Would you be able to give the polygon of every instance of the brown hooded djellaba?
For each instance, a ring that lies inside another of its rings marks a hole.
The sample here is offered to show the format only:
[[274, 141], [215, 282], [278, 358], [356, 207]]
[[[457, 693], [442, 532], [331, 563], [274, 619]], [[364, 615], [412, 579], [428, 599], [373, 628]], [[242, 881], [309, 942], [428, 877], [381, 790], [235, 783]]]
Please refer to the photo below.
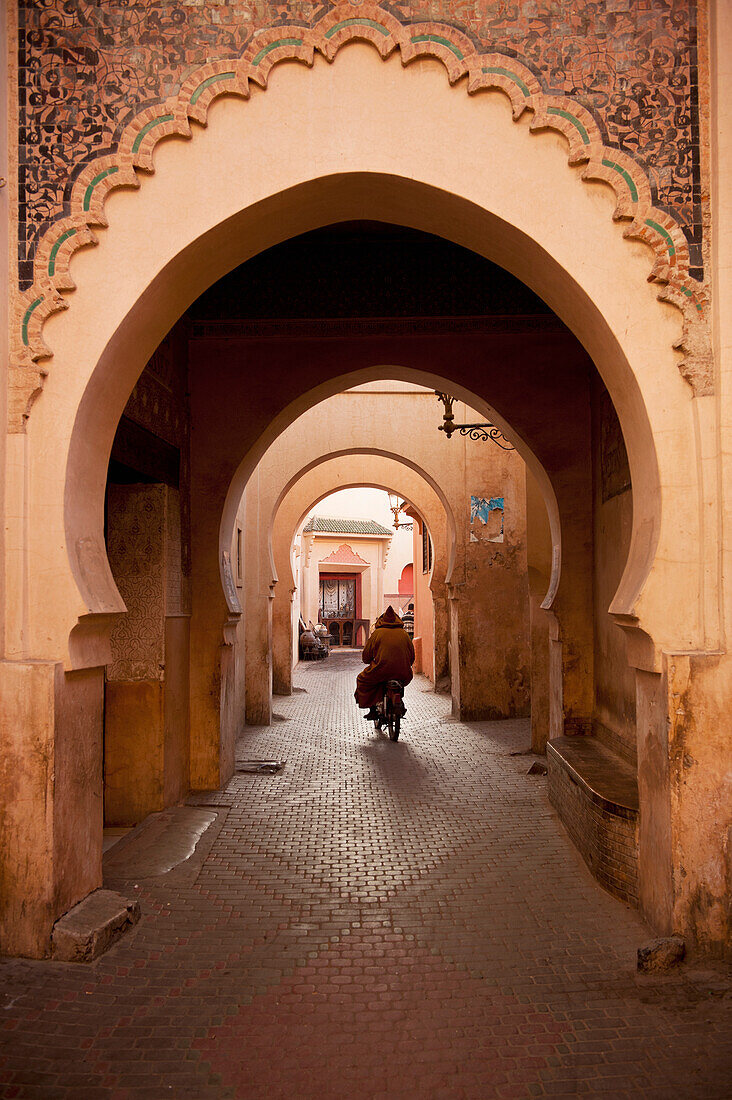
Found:
[[388, 680], [395, 679], [407, 685], [413, 678], [412, 668], [415, 658], [415, 652], [411, 639], [393, 608], [389, 606], [378, 619], [362, 653], [363, 661], [369, 665], [358, 675], [355, 698], [359, 707], [372, 707], [379, 703], [383, 695], [383, 686]]

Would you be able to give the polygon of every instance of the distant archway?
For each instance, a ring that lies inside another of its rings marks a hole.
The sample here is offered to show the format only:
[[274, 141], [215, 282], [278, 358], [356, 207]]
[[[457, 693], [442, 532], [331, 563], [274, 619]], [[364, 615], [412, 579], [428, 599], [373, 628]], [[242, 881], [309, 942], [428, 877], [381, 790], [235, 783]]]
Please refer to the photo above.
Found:
[[[370, 451], [326, 455], [296, 476], [282, 493], [273, 513], [270, 534], [271, 583], [275, 584], [272, 608], [272, 679], [275, 693], [288, 694], [291, 688], [293, 642], [291, 604], [295, 581], [290, 557], [293, 538], [310, 510], [335, 491], [347, 488], [368, 487], [397, 492], [407, 499], [429, 528], [435, 549], [430, 586], [434, 615], [427, 666], [428, 674], [442, 678], [449, 676], [446, 586], [450, 559], [454, 556], [455, 522], [451, 507], [445, 505], [423, 472], [393, 456], [378, 455]], [[261, 700], [257, 709], [262, 713]]]

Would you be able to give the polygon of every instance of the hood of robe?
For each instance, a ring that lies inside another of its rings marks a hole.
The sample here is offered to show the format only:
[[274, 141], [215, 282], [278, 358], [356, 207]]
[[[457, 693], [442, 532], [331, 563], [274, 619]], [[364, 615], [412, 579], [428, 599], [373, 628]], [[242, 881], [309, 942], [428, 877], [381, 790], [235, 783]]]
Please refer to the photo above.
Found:
[[386, 610], [376, 621], [374, 629], [384, 627], [392, 627], [403, 628], [403, 623], [401, 619], [396, 613], [391, 605]]

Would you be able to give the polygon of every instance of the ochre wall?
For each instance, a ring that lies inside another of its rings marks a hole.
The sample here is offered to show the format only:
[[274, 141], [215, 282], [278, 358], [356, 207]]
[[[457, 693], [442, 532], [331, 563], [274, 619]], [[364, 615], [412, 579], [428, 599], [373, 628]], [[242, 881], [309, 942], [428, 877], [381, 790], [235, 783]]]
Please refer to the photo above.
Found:
[[[102, 754], [99, 733], [101, 728], [103, 705], [103, 674], [101, 669], [87, 669], [56, 676], [57, 733], [54, 755], [54, 851], [55, 887], [54, 906], [56, 912], [65, 912], [97, 885], [101, 871], [101, 849], [99, 838], [103, 812], [101, 790]], [[89, 821], [96, 827], [89, 830]]]
[[[465, 545], [464, 582], [452, 585], [452, 599], [460, 604], [459, 632], [451, 637], [452, 653], [457, 648], [460, 664], [460, 715], [464, 720], [521, 717], [530, 715], [531, 676], [529, 634], [529, 594], [527, 570], [525, 475], [524, 465], [516, 455], [493, 444], [454, 437], [453, 444], [463, 449], [465, 484], [463, 514], [458, 519], [458, 541]], [[486, 522], [473, 513], [472, 501], [501, 499], [503, 506], [489, 511]], [[455, 407], [458, 422], [469, 422], [469, 412], [462, 403]]]
[[600, 739], [632, 764], [637, 761], [635, 675], [628, 662], [625, 636], [607, 613], [619, 584], [628, 556], [632, 526], [632, 493], [628, 464], [620, 426], [608, 395], [599, 380], [595, 378], [592, 391], [593, 447], [593, 535], [594, 541], [593, 574], [595, 647], [595, 701], [593, 730]]
[[102, 777], [101, 738], [104, 684], [101, 668], [64, 674], [60, 665], [50, 662], [18, 663], [6, 662], [3, 667], [3, 705], [0, 709], [0, 788], [6, 801], [2, 812], [3, 842], [0, 851], [0, 950], [4, 954], [37, 957], [49, 954], [51, 929], [55, 919], [100, 884], [102, 847]]
[[550, 652], [551, 648], [550, 631], [554, 617], [552, 612], [541, 608], [550, 587], [552, 568], [552, 539], [546, 507], [537, 481], [527, 467], [526, 474], [527, 556], [529, 599], [529, 620], [531, 655], [531, 712], [532, 746], [535, 752], [544, 753], [551, 725], [550, 710]]
[[[435, 609], [431, 586], [431, 571], [423, 569], [423, 536], [424, 522], [412, 512], [414, 519], [413, 537], [414, 573], [414, 641], [416, 657], [415, 671], [423, 673], [435, 684]], [[433, 544], [433, 565], [437, 552], [434, 540], [430, 532]], [[440, 603], [445, 604], [444, 594]]]
[[107, 668], [104, 719], [104, 820], [109, 826], [135, 825], [149, 813], [162, 809], [187, 793], [189, 780], [189, 621], [182, 589], [179, 493], [167, 486], [158, 484], [109, 484], [108, 489], [107, 525], [110, 566], [128, 611], [117, 619], [111, 631], [112, 661]]

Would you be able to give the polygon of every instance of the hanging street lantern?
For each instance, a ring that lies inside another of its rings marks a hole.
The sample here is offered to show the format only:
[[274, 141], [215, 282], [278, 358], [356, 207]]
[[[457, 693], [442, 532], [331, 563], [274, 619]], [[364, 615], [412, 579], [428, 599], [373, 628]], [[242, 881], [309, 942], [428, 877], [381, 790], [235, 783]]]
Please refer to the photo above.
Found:
[[401, 500], [397, 494], [389, 492], [388, 494], [390, 511], [391, 510], [394, 516], [393, 525], [395, 531], [412, 525], [410, 523], [400, 521], [399, 516], [402, 511], [406, 506], [406, 501]]

